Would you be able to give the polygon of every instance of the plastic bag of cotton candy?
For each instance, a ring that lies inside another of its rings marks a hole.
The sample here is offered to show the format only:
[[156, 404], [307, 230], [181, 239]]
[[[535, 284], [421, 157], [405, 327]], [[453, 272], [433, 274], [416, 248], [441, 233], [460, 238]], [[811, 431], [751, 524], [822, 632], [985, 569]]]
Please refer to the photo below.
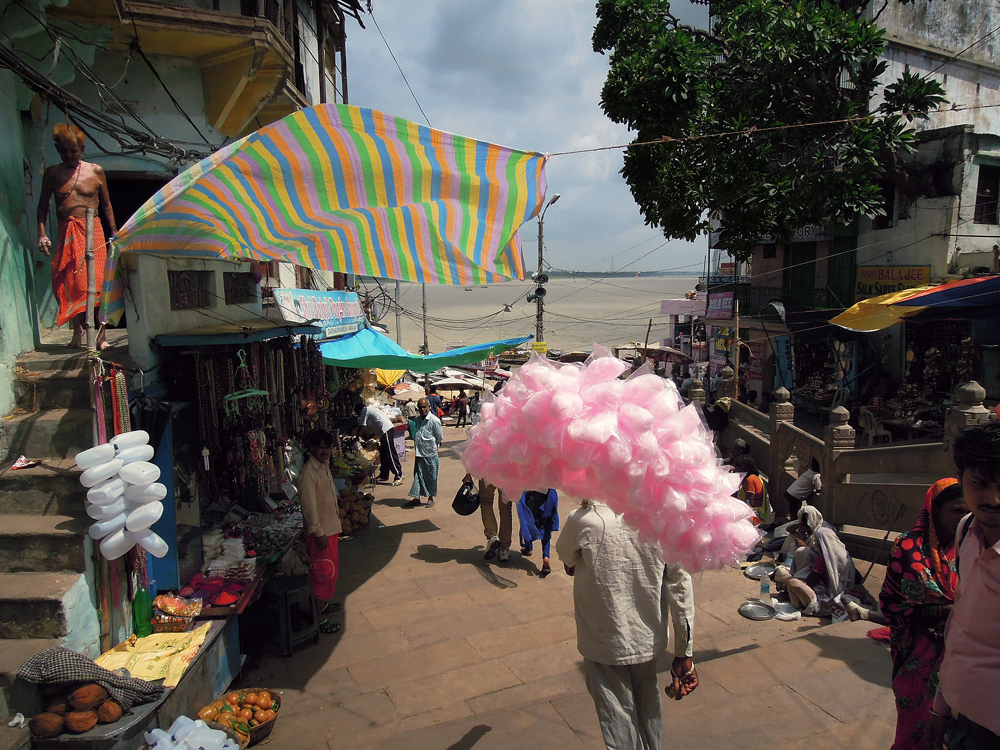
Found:
[[157, 481], [161, 469], [148, 461], [154, 457], [154, 448], [148, 444], [149, 434], [142, 430], [119, 434], [108, 442], [78, 453], [75, 458], [77, 465], [83, 472], [80, 477], [81, 484], [88, 489], [87, 513], [95, 521], [88, 530], [92, 538], [100, 541], [101, 554], [108, 560], [116, 560], [138, 544], [156, 557], [163, 557], [168, 550], [168, 544], [150, 528], [161, 517], [163, 510], [162, 500], [166, 494], [166, 487]]
[[619, 379], [629, 366], [600, 347], [584, 365], [553, 363], [535, 355], [511, 378], [492, 402], [482, 404], [479, 424], [471, 428], [461, 451], [464, 468], [517, 498], [523, 490], [555, 488], [577, 498], [603, 501], [637, 531], [642, 541], [658, 543], [663, 559], [693, 572], [736, 564], [758, 538], [749, 506], [733, 497], [741, 479], [718, 460], [710, 434], [696, 406], [685, 406], [673, 383], [657, 376], [645, 365], [625, 380]]

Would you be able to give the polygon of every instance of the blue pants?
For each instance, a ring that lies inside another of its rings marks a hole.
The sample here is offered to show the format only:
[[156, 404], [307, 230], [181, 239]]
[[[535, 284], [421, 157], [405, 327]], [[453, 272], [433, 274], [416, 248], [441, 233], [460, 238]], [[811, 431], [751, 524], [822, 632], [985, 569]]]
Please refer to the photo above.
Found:
[[[552, 533], [550, 528], [545, 528], [541, 539], [542, 553], [543, 557], [550, 557], [550, 542]], [[530, 540], [526, 540], [521, 536], [521, 545], [530, 552], [533, 548], [533, 542]]]

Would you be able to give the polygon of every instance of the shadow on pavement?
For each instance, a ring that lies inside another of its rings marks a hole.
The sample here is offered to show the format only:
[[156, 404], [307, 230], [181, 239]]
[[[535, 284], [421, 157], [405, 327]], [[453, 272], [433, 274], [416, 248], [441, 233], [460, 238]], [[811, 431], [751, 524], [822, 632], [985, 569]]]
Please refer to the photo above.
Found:
[[446, 750], [471, 750], [478, 741], [492, 730], [492, 727], [485, 725], [476, 725], [469, 730], [459, 741], [449, 746]]
[[[483, 559], [483, 548], [479, 546], [472, 548], [445, 548], [430, 544], [418, 546], [412, 557], [425, 562], [435, 563], [454, 562], [471, 565], [477, 569], [483, 577], [492, 582], [489, 573], [492, 571], [523, 571], [530, 576], [539, 577], [540, 567], [533, 561], [517, 553], [513, 553], [509, 562], [492, 565]], [[514, 586], [501, 586], [505, 588], [517, 586], [511, 582]], [[494, 572], [493, 577], [500, 577]]]

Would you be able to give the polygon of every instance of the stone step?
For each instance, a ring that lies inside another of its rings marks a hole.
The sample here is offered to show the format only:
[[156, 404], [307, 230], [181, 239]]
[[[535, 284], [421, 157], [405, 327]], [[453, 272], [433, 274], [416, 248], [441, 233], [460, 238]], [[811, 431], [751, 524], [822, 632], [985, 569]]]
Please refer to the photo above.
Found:
[[84, 536], [89, 525], [87, 518], [52, 515], [42, 516], [21, 514], [0, 516], [0, 569], [10, 573], [35, 572], [83, 571], [85, 567], [85, 555]]
[[67, 622], [64, 601], [68, 593], [81, 579], [81, 573], [23, 572], [23, 573], [0, 573], [0, 639], [49, 639], [60, 638], [67, 635]]
[[33, 411], [62, 408], [88, 408], [90, 404], [90, 380], [85, 370], [69, 371], [58, 370], [38, 371], [28, 371], [18, 368], [15, 375], [14, 388], [18, 405], [25, 410]]
[[17, 366], [24, 370], [32, 372], [51, 372], [55, 371], [68, 372], [78, 371], [85, 372], [87, 368], [86, 350], [78, 349], [70, 349], [65, 346], [42, 344], [32, 351], [24, 354], [17, 359]]
[[77, 467], [73, 458], [44, 460], [39, 466], [14, 471], [9, 465], [0, 470], [0, 514], [26, 514], [83, 517], [85, 513], [86, 489], [79, 484], [79, 476], [82, 472]]
[[88, 409], [54, 409], [39, 412], [12, 416], [0, 421], [0, 455], [5, 455], [11, 464], [20, 454], [30, 458], [55, 459], [71, 458], [81, 451], [93, 446], [92, 429], [92, 412]]
[[[21, 665], [37, 653], [63, 644], [61, 639], [0, 639], [0, 719], [16, 712], [20, 712], [30, 718], [42, 708], [37, 689], [33, 684], [15, 678]], [[0, 750], [5, 747], [0, 742]]]

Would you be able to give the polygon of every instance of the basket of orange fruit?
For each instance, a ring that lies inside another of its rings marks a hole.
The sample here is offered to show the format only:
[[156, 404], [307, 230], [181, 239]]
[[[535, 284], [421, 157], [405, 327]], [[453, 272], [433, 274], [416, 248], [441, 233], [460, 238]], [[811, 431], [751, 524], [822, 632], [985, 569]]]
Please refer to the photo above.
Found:
[[198, 718], [233, 730], [243, 747], [249, 747], [265, 739], [273, 729], [281, 704], [280, 694], [264, 688], [246, 688], [227, 693], [198, 712]]

